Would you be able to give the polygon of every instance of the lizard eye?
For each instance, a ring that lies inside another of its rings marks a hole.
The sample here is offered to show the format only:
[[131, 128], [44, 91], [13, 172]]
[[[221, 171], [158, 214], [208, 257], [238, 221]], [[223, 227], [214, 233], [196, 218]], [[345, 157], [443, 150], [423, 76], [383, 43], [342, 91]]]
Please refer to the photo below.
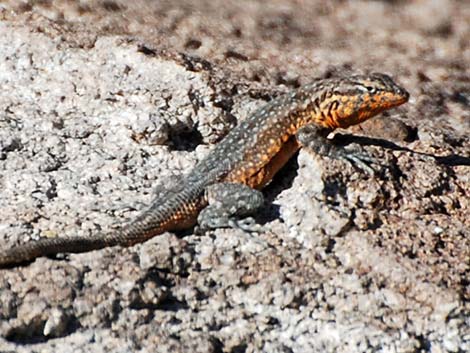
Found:
[[374, 93], [376, 92], [376, 88], [371, 86], [366, 86], [367, 91], [370, 93]]

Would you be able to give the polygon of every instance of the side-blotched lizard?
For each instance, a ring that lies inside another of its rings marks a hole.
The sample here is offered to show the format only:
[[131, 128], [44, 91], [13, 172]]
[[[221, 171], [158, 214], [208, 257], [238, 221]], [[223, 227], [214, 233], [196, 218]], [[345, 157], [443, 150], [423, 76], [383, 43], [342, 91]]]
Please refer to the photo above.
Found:
[[359, 75], [337, 78], [321, 79], [274, 99], [242, 122], [235, 128], [202, 160], [186, 175], [180, 178], [177, 186], [153, 201], [149, 208], [134, 220], [117, 231], [107, 234], [88, 237], [59, 237], [35, 241], [0, 251], [0, 267], [7, 267], [32, 260], [37, 257], [68, 252], [84, 252], [111, 246], [130, 246], [165, 232], [190, 228], [197, 223], [204, 229], [231, 226], [248, 227], [249, 216], [263, 205], [263, 196], [260, 190], [271, 180], [273, 176], [301, 146], [307, 146], [317, 153], [331, 157], [345, 159], [363, 166], [363, 156], [348, 152], [327, 139], [327, 135], [336, 128], [343, 128], [360, 123], [384, 111], [407, 102], [409, 94], [384, 74], [374, 73], [367, 75]]

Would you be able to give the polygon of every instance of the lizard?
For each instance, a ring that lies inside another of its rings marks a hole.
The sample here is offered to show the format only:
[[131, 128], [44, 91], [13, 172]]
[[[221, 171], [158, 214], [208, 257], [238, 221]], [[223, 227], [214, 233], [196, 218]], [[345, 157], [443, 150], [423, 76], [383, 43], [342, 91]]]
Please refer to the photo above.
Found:
[[380, 73], [370, 73], [320, 79], [273, 99], [241, 122], [224, 137], [189, 173], [178, 178], [175, 187], [165, 191], [132, 221], [123, 225], [117, 231], [89, 236], [72, 236], [40, 239], [0, 251], [0, 268], [11, 267], [32, 261], [37, 257], [54, 255], [58, 253], [80, 253], [115, 246], [130, 246], [147, 240], [164, 232], [188, 229], [198, 224], [202, 230], [224, 227], [250, 228], [253, 220], [252, 215], [263, 206], [264, 200], [261, 190], [302, 146], [320, 155], [346, 160], [364, 169], [368, 162], [374, 162], [367, 155], [348, 150], [328, 139], [328, 134], [338, 128], [346, 128], [360, 123], [384, 111], [408, 102], [409, 93], [393, 81], [390, 76]]

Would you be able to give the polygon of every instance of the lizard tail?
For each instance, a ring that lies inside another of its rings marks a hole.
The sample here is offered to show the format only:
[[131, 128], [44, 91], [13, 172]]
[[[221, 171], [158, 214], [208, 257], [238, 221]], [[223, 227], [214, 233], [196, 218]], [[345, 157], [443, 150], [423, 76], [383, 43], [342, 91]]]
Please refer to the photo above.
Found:
[[8, 268], [16, 265], [30, 262], [38, 257], [54, 255], [60, 253], [80, 253], [102, 249], [107, 247], [118, 246], [127, 247], [147, 240], [167, 230], [161, 226], [161, 221], [149, 213], [145, 213], [129, 224], [108, 234], [103, 234], [91, 236], [80, 236], [49, 238], [44, 238], [19, 245], [5, 251], [0, 251], [0, 268]]
[[133, 245], [147, 240], [166, 231], [185, 229], [195, 224], [197, 215], [202, 207], [206, 204], [205, 198], [201, 197], [202, 187], [197, 185], [169, 198], [163, 205], [157, 201], [147, 210], [130, 223], [117, 230], [104, 235], [67, 237], [45, 238], [16, 246], [8, 250], [0, 251], [0, 268], [10, 268], [16, 265], [30, 262], [38, 257], [54, 255], [60, 253], [81, 253], [119, 245], [125, 247]]
[[46, 238], [16, 246], [8, 250], [0, 250], [0, 268], [9, 268], [19, 264], [31, 262], [38, 257], [54, 255], [58, 253], [81, 253], [113, 246], [127, 247], [147, 240], [166, 231], [181, 230], [194, 226], [200, 210], [207, 205], [207, 200], [202, 194], [208, 178], [210, 181], [213, 177], [209, 172], [206, 177], [192, 183], [191, 187], [186, 187], [178, 193], [168, 194], [166, 199], [162, 201], [158, 199], [153, 202], [147, 210], [131, 222], [110, 233], [90, 236]]
[[113, 246], [119, 244], [110, 242], [106, 237], [100, 237], [95, 236], [91, 237], [74, 237], [48, 238], [42, 239], [13, 247], [7, 251], [0, 251], [0, 268], [5, 268], [12, 267], [16, 265], [29, 262], [38, 257], [45, 256], [54, 255], [58, 253], [78, 253], [101, 249], [105, 247]]

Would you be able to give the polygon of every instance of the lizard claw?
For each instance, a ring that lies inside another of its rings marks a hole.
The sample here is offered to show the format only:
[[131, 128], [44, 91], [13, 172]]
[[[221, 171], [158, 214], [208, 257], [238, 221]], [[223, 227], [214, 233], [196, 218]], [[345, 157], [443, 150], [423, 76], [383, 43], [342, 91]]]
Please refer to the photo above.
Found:
[[262, 226], [257, 223], [253, 217], [245, 217], [247, 218], [239, 219], [230, 219], [228, 223], [229, 227], [236, 229], [240, 229], [246, 232], [259, 232], [262, 230]]
[[349, 154], [344, 154], [346, 155], [340, 157], [340, 159], [347, 162], [361, 170], [372, 176], [375, 175], [376, 170], [368, 164], [371, 164], [375, 162], [375, 160], [369, 156], [365, 155]]
[[364, 152], [363, 150], [358, 148], [352, 149], [341, 149], [336, 152], [336, 157], [339, 159], [349, 163], [355, 167], [363, 171], [372, 176], [375, 175], [376, 171], [370, 164], [375, 164], [380, 165], [377, 160], [377, 159]]
[[240, 219], [233, 217], [219, 217], [217, 218], [205, 218], [199, 219], [199, 223], [195, 230], [198, 234], [201, 234], [208, 230], [220, 228], [228, 228], [239, 229], [248, 232], [260, 232], [262, 227], [257, 223], [253, 217], [248, 217]]

